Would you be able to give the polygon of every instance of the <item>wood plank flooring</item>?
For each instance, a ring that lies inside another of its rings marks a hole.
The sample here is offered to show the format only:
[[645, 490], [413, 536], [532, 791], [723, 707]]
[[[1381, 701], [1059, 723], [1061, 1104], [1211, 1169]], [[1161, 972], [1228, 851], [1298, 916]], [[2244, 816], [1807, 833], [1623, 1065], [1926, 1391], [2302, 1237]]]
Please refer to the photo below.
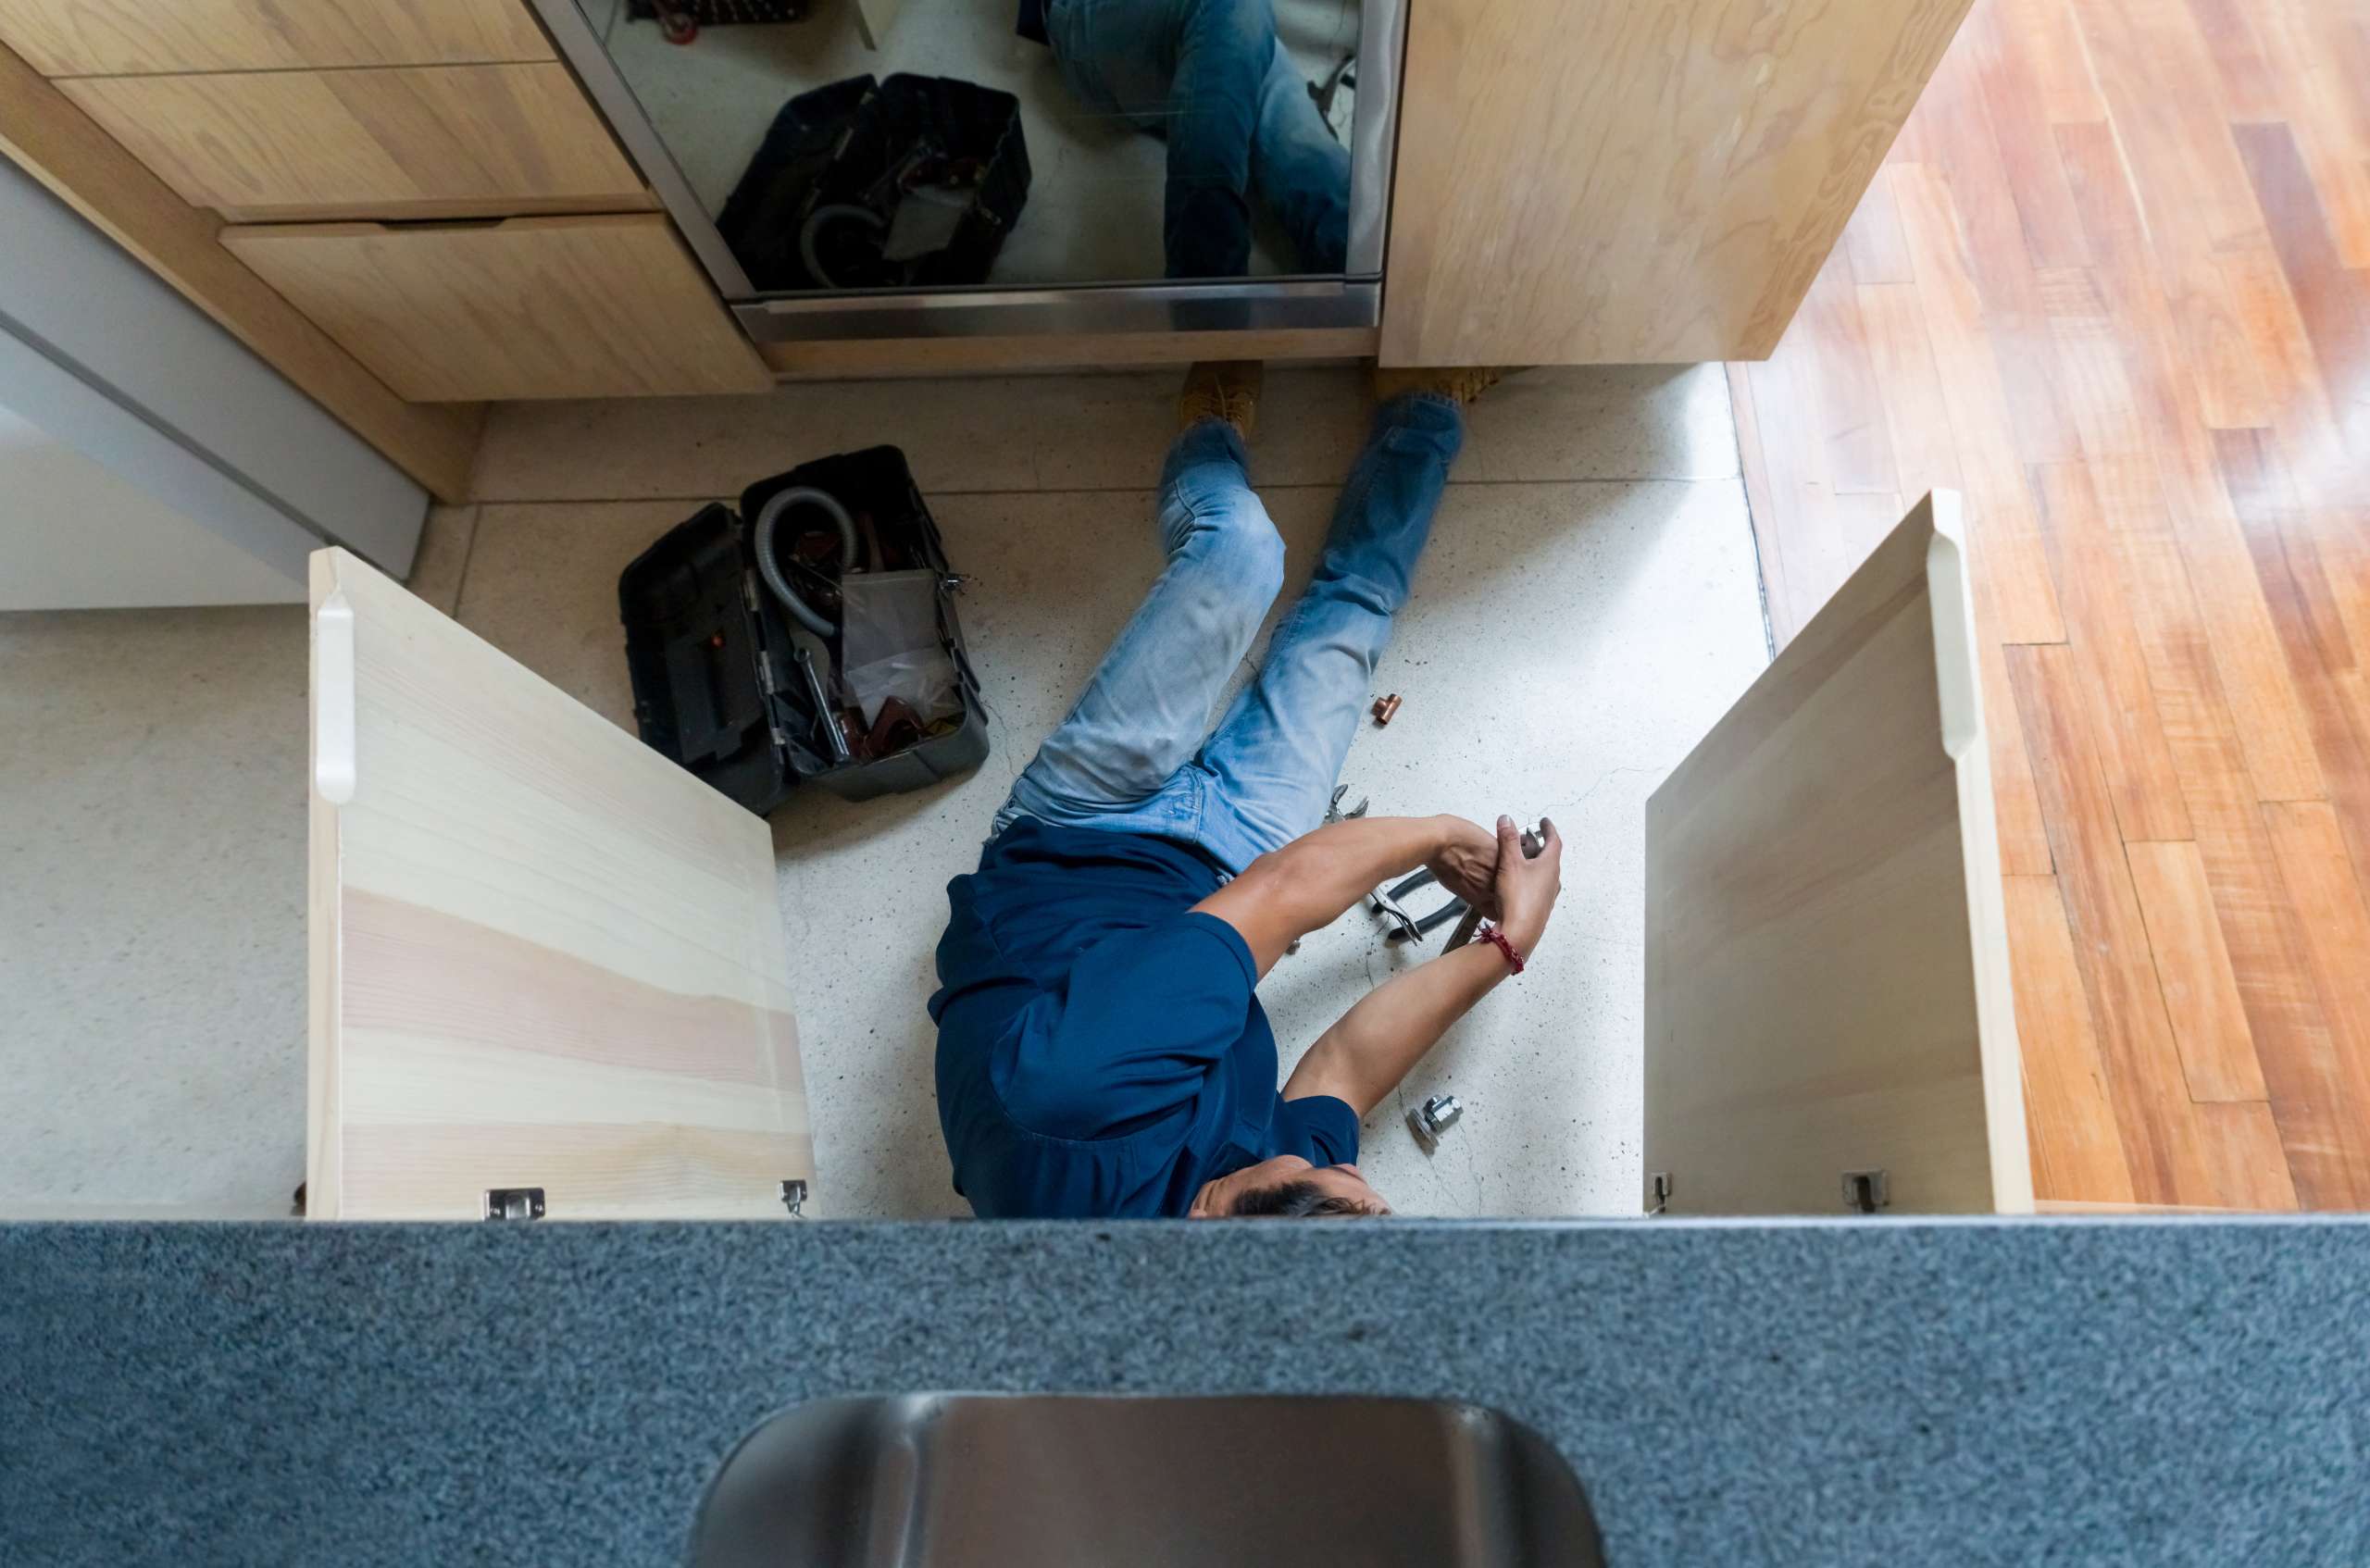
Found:
[[1946, 485], [1965, 492], [2039, 1200], [2260, 1209], [2370, 1209], [2370, 0], [1979, 0], [1774, 357], [1729, 370], [1775, 635], [1785, 642], [1925, 490]]

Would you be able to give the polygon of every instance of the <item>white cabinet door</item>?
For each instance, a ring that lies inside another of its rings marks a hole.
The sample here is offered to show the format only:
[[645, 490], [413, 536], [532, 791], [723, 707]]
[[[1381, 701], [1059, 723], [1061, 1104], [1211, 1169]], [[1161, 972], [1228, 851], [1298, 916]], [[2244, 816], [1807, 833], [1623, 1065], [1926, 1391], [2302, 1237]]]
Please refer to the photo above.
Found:
[[313, 555], [308, 1213], [319, 1218], [481, 1218], [489, 1191], [541, 1190], [550, 1218], [784, 1216], [783, 1183], [811, 1181], [813, 1159], [767, 825], [343, 551]]
[[1648, 804], [1644, 1175], [1650, 1206], [1664, 1176], [1672, 1213], [1843, 1213], [1855, 1173], [1877, 1173], [1893, 1211], [2030, 1213], [2032, 1201], [1997, 848], [1958, 497], [1939, 492], [1918, 504], [1653, 795]]

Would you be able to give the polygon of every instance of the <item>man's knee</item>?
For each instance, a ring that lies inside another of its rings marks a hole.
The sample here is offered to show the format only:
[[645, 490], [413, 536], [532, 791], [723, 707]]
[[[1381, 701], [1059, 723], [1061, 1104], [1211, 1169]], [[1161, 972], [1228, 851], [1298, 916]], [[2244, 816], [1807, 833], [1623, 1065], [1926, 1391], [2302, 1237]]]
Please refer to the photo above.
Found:
[[1284, 578], [1285, 544], [1263, 507], [1255, 505], [1224, 504], [1198, 516], [1194, 551], [1212, 569], [1224, 578], [1232, 591], [1267, 603], [1279, 594]]

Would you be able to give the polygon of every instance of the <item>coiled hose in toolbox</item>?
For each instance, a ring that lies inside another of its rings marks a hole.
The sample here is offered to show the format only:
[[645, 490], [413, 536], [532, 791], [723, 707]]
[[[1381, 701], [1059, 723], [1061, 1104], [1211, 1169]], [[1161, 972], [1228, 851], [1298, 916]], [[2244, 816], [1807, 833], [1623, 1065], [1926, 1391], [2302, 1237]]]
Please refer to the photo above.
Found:
[[835, 221], [855, 222], [885, 236], [889, 228], [886, 221], [869, 209], [854, 204], [829, 204], [816, 207], [803, 224], [798, 237], [799, 255], [817, 286], [828, 289], [844, 286], [831, 277], [820, 261], [819, 237], [824, 225]]
[[792, 507], [804, 504], [818, 507], [833, 521], [842, 543], [842, 571], [851, 570], [859, 566], [856, 526], [847, 508], [828, 492], [810, 486], [796, 486], [780, 491], [767, 499], [759, 513], [754, 532], [753, 545], [759, 571], [768, 589], [800, 624], [817, 636], [829, 639], [837, 629], [835, 624], [812, 609], [793, 590], [777, 561], [773, 539], [780, 518]]

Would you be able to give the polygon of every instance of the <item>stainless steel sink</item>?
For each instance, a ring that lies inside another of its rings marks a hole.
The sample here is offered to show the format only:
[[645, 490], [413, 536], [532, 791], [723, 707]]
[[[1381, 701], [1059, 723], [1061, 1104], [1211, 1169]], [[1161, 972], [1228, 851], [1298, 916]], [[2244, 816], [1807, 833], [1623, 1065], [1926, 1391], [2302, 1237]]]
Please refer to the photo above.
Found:
[[919, 1564], [1010, 1568], [1220, 1568], [1420, 1565], [1424, 1568], [1602, 1568], [1597, 1530], [1578, 1479], [1535, 1431], [1493, 1411], [1464, 1404], [1393, 1399], [1263, 1397], [1198, 1399], [917, 1394], [817, 1400], [795, 1406], [760, 1425], [726, 1460], [705, 1498], [694, 1530], [693, 1568], [898, 1568]]

